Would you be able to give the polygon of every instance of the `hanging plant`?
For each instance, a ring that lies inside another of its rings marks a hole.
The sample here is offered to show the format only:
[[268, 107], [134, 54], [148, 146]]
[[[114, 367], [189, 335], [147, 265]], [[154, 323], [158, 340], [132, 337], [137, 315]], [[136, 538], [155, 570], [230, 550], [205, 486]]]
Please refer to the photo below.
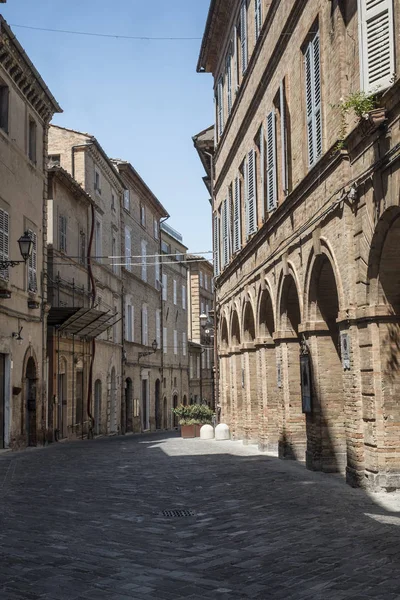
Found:
[[385, 120], [386, 116], [385, 108], [377, 107], [377, 97], [373, 94], [367, 94], [362, 91], [351, 93], [346, 99], [342, 98], [340, 104], [333, 107], [339, 109], [341, 116], [341, 124], [338, 141], [335, 150], [341, 150], [346, 147], [345, 137], [347, 137], [348, 125], [348, 116], [352, 113], [358, 118], [359, 122], [368, 121], [375, 127], [379, 126]]

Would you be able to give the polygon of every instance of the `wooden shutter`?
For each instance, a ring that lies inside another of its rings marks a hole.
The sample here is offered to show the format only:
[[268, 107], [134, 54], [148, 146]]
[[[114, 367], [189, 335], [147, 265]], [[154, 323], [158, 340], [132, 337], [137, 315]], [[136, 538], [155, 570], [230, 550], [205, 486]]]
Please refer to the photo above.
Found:
[[247, 172], [248, 176], [247, 183], [247, 190], [248, 194], [247, 198], [248, 230], [248, 235], [253, 234], [257, 229], [257, 206], [256, 183], [256, 156], [253, 148], [248, 155], [248, 167]]
[[175, 306], [177, 303], [177, 282], [174, 278], [173, 283], [173, 302]]
[[222, 76], [218, 79], [217, 90], [217, 107], [218, 129], [218, 136], [221, 137], [223, 133], [224, 127], [224, 122], [223, 99], [224, 101], [223, 94], [223, 80]]
[[233, 38], [233, 51], [234, 73], [234, 88], [235, 94], [237, 93], [239, 86], [239, 71], [238, 48], [238, 30], [236, 26], [234, 27]]
[[360, 18], [361, 40], [360, 57], [362, 88], [368, 94], [375, 93], [388, 87], [392, 84], [395, 71], [394, 38], [393, 11], [393, 0], [360, 0]]
[[227, 198], [223, 202], [221, 215], [222, 219], [222, 266], [223, 268], [228, 264], [229, 260], [229, 227], [228, 223], [229, 219], [229, 207], [228, 209], [229, 204]]
[[[0, 209], [0, 259], [5, 261], [9, 260], [9, 215], [5, 210]], [[8, 280], [9, 276], [9, 268], [0, 271], [0, 278]]]
[[131, 232], [130, 230], [127, 226], [125, 229], [125, 268], [130, 271], [131, 271], [131, 253], [132, 255], [131, 248]]
[[168, 345], [167, 336], [167, 327], [163, 327], [163, 350], [164, 354], [167, 354]]
[[241, 49], [242, 71], [243, 75], [247, 69], [248, 63], [248, 53], [247, 30], [247, 0], [243, 0], [241, 7], [240, 14], [240, 27]]
[[29, 291], [36, 292], [37, 290], [37, 234], [31, 230], [28, 231], [33, 241], [33, 247], [31, 255], [28, 260], [28, 287]]
[[167, 274], [163, 274], [162, 279], [163, 286], [162, 295], [163, 301], [167, 301], [168, 285], [168, 278]]
[[186, 356], [187, 352], [187, 345], [186, 332], [183, 332], [182, 335], [182, 340], [183, 356]]
[[277, 180], [276, 173], [277, 169], [276, 160], [276, 116], [274, 110], [267, 115], [267, 159], [266, 163], [267, 189], [267, 210], [269, 212], [275, 209], [277, 204]]
[[155, 283], [156, 289], [160, 290], [159, 289], [160, 273], [160, 262], [158, 257], [156, 257], [155, 260]]
[[178, 352], [178, 339], [177, 330], [174, 330], [174, 354], [176, 355]]
[[161, 313], [160, 309], [157, 309], [156, 312], [156, 339], [158, 347], [159, 348], [160, 348], [161, 340]]
[[241, 247], [241, 182], [239, 177], [236, 177], [234, 184], [234, 191], [233, 214], [233, 252], [239, 251]]
[[226, 61], [226, 72], [227, 94], [227, 101], [228, 115], [230, 115], [232, 108], [232, 57], [231, 50], [228, 54]]
[[321, 101], [321, 85], [320, 62], [320, 42], [319, 33], [317, 33], [307, 47], [305, 55], [306, 102], [308, 147], [309, 153], [309, 166], [313, 166], [322, 155], [322, 124]]
[[142, 308], [142, 345], [148, 345], [148, 314], [147, 305], [143, 305]]
[[263, 124], [260, 128], [259, 137], [260, 162], [260, 202], [262, 214], [261, 215], [264, 223], [265, 217], [265, 167], [266, 169], [265, 160], [265, 144], [264, 129]]
[[262, 20], [262, 11], [261, 0], [255, 0], [255, 33], [256, 41], [258, 38], [261, 30]]
[[286, 111], [286, 103], [285, 84], [283, 80], [280, 85], [280, 106], [281, 128], [281, 161], [282, 163], [281, 167], [282, 171], [282, 186], [284, 194], [287, 195], [289, 190], [288, 177], [288, 163], [287, 140], [287, 134]]
[[214, 272], [215, 276], [219, 276], [220, 272], [220, 247], [219, 222], [219, 218], [217, 212], [214, 215]]
[[185, 311], [186, 309], [186, 286], [184, 285], [182, 285], [182, 307]]
[[143, 281], [147, 281], [147, 250], [146, 241], [142, 239], [141, 246], [141, 251], [142, 275], [142, 279]]

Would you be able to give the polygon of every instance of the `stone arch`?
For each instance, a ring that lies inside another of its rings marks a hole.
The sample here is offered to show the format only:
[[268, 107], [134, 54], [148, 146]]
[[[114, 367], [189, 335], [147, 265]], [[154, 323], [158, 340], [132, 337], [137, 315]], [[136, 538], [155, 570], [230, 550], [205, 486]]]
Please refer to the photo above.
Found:
[[255, 341], [256, 333], [256, 327], [253, 306], [249, 299], [244, 305], [243, 310], [243, 334], [242, 336], [243, 342], [250, 343]]
[[298, 279], [294, 270], [290, 268], [287, 275], [281, 274], [277, 306], [279, 307], [277, 317], [278, 329], [282, 331], [287, 331], [292, 333], [298, 335], [299, 326], [302, 320], [302, 303]]
[[308, 303], [306, 310], [310, 319], [312, 330], [306, 334], [308, 338], [308, 346], [310, 350], [312, 387], [312, 412], [307, 415], [307, 465], [311, 468], [331, 472], [339, 471], [344, 473], [347, 462], [347, 452], [345, 418], [345, 399], [343, 383], [343, 371], [340, 353], [339, 327], [337, 322], [340, 308], [340, 302], [337, 282], [338, 278], [334, 265], [328, 253], [323, 252], [317, 256], [313, 256], [310, 261], [309, 288], [306, 292]]
[[225, 352], [228, 348], [229, 344], [229, 340], [228, 325], [227, 320], [225, 316], [223, 316], [221, 320], [220, 331], [221, 349]]
[[[320, 319], [321, 315], [318, 311], [318, 307], [315, 301], [315, 283], [316, 269], [327, 270], [333, 274], [338, 305], [337, 314], [344, 308], [344, 295], [342, 283], [338, 266], [335, 256], [327, 240], [321, 237], [321, 253], [316, 255], [312, 249], [308, 259], [306, 272], [304, 294], [305, 320], [315, 321]], [[330, 265], [330, 270], [328, 264]]]
[[237, 310], [235, 308], [232, 312], [231, 319], [231, 347], [240, 346], [241, 342], [240, 324]]
[[260, 289], [258, 301], [258, 308], [257, 312], [258, 318], [258, 337], [266, 339], [267, 338], [272, 338], [273, 334], [275, 331], [275, 314], [270, 286], [268, 284], [264, 289]]

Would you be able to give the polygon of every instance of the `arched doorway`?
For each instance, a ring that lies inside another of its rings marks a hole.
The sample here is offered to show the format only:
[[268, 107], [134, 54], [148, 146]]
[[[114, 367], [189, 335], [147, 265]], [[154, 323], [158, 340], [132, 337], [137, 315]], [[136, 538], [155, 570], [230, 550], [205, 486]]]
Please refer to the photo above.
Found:
[[305, 416], [302, 411], [302, 404], [300, 370], [300, 345], [299, 328], [301, 320], [300, 302], [295, 281], [293, 275], [289, 274], [283, 280], [280, 304], [280, 335], [276, 336], [277, 352], [277, 376], [279, 393], [283, 407], [282, 424], [279, 439], [279, 455], [283, 458], [305, 460], [306, 444], [306, 425]]
[[161, 400], [160, 396], [161, 384], [159, 379], [157, 379], [155, 383], [155, 413], [156, 425], [156, 429], [161, 429], [162, 427], [162, 411]]
[[34, 359], [31, 356], [28, 360], [26, 368], [26, 397], [27, 419], [27, 424], [28, 446], [36, 446], [37, 440], [37, 376], [36, 367]]
[[255, 343], [255, 322], [253, 309], [250, 301], [246, 301], [243, 318], [243, 340], [245, 347], [243, 354], [244, 380], [244, 392], [246, 400], [245, 415], [245, 432], [244, 439], [252, 443], [257, 443], [259, 435], [259, 422], [257, 394], [257, 359]]
[[329, 472], [345, 472], [347, 459], [346, 453], [345, 408], [343, 381], [343, 370], [340, 353], [340, 332], [337, 322], [339, 311], [339, 301], [335, 276], [331, 263], [326, 255], [322, 254], [315, 259], [311, 275], [309, 293], [309, 312], [310, 322], [315, 324], [314, 331], [308, 337], [312, 368], [312, 412], [307, 415], [307, 468]]
[[[177, 394], [174, 394], [173, 397], [173, 408], [177, 408], [178, 406], [178, 398]], [[173, 427], [176, 428], [178, 427], [178, 418], [174, 413], [173, 415]]]
[[231, 425], [232, 421], [231, 393], [230, 380], [230, 357], [228, 351], [229, 341], [227, 319], [224, 317], [221, 324], [219, 359], [219, 377], [220, 381], [219, 402], [221, 408], [220, 417], [221, 420]]
[[168, 414], [167, 399], [168, 398], [164, 397], [163, 404], [163, 427], [164, 429], [168, 429]]
[[58, 435], [62, 438], [67, 438], [67, 422], [68, 416], [67, 412], [68, 408], [68, 404], [67, 381], [67, 362], [64, 357], [60, 361], [58, 375]]
[[232, 413], [232, 435], [233, 439], [241, 439], [244, 435], [244, 409], [243, 411], [244, 376], [243, 357], [240, 350], [241, 340], [240, 326], [237, 311], [234, 309], [231, 319], [231, 355], [230, 359], [231, 369], [230, 377], [231, 383]]
[[274, 338], [275, 328], [274, 314], [271, 295], [268, 289], [264, 289], [260, 295], [259, 308], [259, 336], [262, 343], [258, 351], [260, 355], [260, 375], [259, 379], [262, 383], [259, 393], [260, 411], [260, 447], [264, 450], [271, 452], [278, 452], [279, 437], [279, 411], [277, 387], [277, 364]]
[[111, 371], [110, 384], [110, 433], [117, 433], [116, 404], [117, 389], [116, 386], [116, 372], [114, 366]]
[[125, 384], [125, 428], [126, 432], [133, 432], [133, 386], [131, 378], [127, 378]]
[[94, 393], [94, 435], [101, 435], [101, 418], [102, 396], [102, 383], [100, 379], [95, 380]]

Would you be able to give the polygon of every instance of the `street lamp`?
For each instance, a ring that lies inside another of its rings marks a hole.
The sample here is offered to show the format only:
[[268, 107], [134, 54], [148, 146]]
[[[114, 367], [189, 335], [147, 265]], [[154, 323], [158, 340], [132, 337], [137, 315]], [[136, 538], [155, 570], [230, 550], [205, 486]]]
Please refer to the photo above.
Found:
[[34, 242], [32, 238], [30, 233], [26, 231], [19, 239], [18, 241], [21, 257], [22, 255], [23, 260], [16, 261], [6, 260], [0, 260], [0, 270], [4, 270], [10, 267], [13, 267], [19, 264], [26, 262], [32, 254], [34, 245]]

